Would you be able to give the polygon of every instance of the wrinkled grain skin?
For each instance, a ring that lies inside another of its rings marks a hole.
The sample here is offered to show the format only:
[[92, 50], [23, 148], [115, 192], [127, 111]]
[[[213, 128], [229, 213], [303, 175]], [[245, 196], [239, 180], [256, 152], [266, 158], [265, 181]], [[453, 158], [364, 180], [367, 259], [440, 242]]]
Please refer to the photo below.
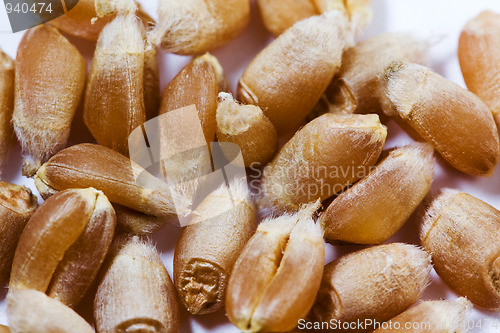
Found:
[[47, 296], [43, 293], [32, 289], [27, 289], [23, 290], [10, 290], [7, 297], [7, 313], [9, 320], [10, 329], [12, 333], [24, 333], [29, 332], [46, 333], [61, 332], [84, 333], [94, 333], [93, 329], [86, 321], [70, 308], [58, 301]]
[[29, 219], [33, 214], [37, 207], [37, 199], [28, 188], [0, 181], [0, 283], [4, 283], [8, 281], [17, 244], [25, 226]]
[[322, 215], [321, 222], [324, 226], [325, 238], [329, 241], [338, 241], [362, 244], [379, 244], [384, 242], [394, 235], [403, 225], [421, 202], [430, 190], [433, 179], [434, 151], [431, 145], [427, 143], [414, 143], [414, 144], [392, 150], [379, 163], [372, 172], [337, 197]]
[[23, 175], [33, 176], [41, 164], [66, 145], [70, 130], [71, 123], [82, 96], [86, 75], [86, 64], [85, 60], [76, 48], [54, 27], [40, 25], [27, 31], [22, 39], [17, 52], [15, 82], [15, 104], [13, 114], [13, 123], [15, 132], [25, 154], [23, 169]]
[[371, 0], [296, 0], [292, 1], [286, 0], [258, 0], [257, 3], [260, 16], [267, 30], [277, 36], [284, 32], [297, 22], [315, 15], [318, 15], [331, 10], [339, 10], [349, 20], [353, 30], [357, 33], [361, 32], [366, 25], [370, 22], [372, 14], [370, 8]]
[[500, 230], [500, 212], [493, 207], [478, 199], [468, 194], [449, 189], [445, 189], [436, 197], [427, 211], [422, 225], [421, 240], [425, 249], [431, 253], [435, 270], [447, 285], [458, 293], [467, 297], [475, 304], [492, 311], [500, 311], [500, 258], [500, 247], [496, 236]]
[[[405, 333], [463, 333], [467, 332], [467, 316], [472, 304], [465, 298], [459, 298], [454, 300], [432, 301], [425, 301], [393, 318], [390, 321], [392, 324], [391, 328], [386, 329], [382, 328], [377, 329], [372, 333], [392, 333], [401, 332], [407, 322], [416, 325], [410, 329], [405, 329]], [[399, 329], [394, 328], [399, 323]]]
[[499, 153], [499, 143], [498, 132], [491, 112], [485, 104], [475, 95], [427, 68], [419, 65], [402, 62], [396, 62], [390, 64], [379, 77], [384, 101], [384, 112], [400, 121], [409, 127], [421, 137], [432, 144], [444, 159], [457, 169], [465, 173], [478, 176], [490, 176], [498, 161]]
[[259, 53], [249, 65], [240, 79], [238, 87], [238, 98], [242, 103], [256, 105], [260, 107], [273, 124], [280, 135], [296, 129], [318, 101], [340, 66], [342, 54], [345, 45], [346, 21], [336, 10], [320, 16], [315, 16], [299, 22], [280, 36]]
[[334, 320], [349, 322], [360, 320], [371, 319], [381, 322], [388, 320], [404, 311], [416, 302], [420, 297], [429, 280], [429, 273], [431, 269], [430, 257], [427, 253], [415, 246], [401, 243], [385, 244], [354, 252], [341, 257], [325, 266], [320, 288], [314, 305], [307, 319], [318, 322]]
[[122, 155], [108, 148], [92, 144], [80, 144], [68, 148], [55, 155], [52, 159], [42, 166], [35, 177], [35, 184], [41, 195], [46, 197], [55, 192], [71, 188], [78, 188], [93, 187], [103, 192], [111, 201], [146, 214], [157, 216], [171, 216], [175, 213], [168, 189], [161, 180], [153, 176], [141, 167]]
[[10, 284], [10, 289], [33, 289], [43, 292], [69, 306], [76, 306], [92, 283], [104, 259], [113, 238], [116, 223], [114, 210], [105, 196], [94, 189], [77, 189], [60, 192], [48, 199], [32, 216], [22, 234], [13, 261]]
[[196, 107], [205, 137], [206, 141], [210, 143], [214, 141], [216, 129], [216, 121], [217, 97], [219, 92], [217, 70], [218, 60], [213, 56], [208, 53], [200, 57], [197, 57], [185, 66], [167, 86], [163, 92], [160, 113], [161, 114], [194, 104]]
[[248, 24], [250, 17], [250, 0], [228, 0], [224, 1], [214, 0], [160, 0], [158, 6], [158, 25], [152, 33], [152, 40], [161, 46], [165, 51], [183, 55], [193, 55], [202, 54], [226, 44], [240, 34]]
[[258, 202], [263, 207], [277, 210], [292, 211], [297, 210], [301, 204], [326, 199], [368, 174], [369, 170], [377, 161], [383, 148], [387, 133], [386, 127], [381, 124], [377, 115], [343, 115], [325, 114], [309, 123], [296, 133], [293, 137], [280, 151], [264, 170], [262, 182], [262, 192]]
[[320, 283], [324, 262], [324, 245], [320, 225], [313, 222], [312, 215], [319, 207], [319, 201], [303, 208], [299, 213], [269, 219], [260, 224], [255, 235], [250, 239], [236, 263], [230, 278], [226, 298], [226, 312], [231, 322], [241, 330], [247, 332], [284, 332], [292, 329], [297, 325], [298, 321], [306, 315], [312, 305]]
[[427, 43], [405, 34], [385, 33], [363, 41], [345, 51], [342, 58], [342, 66], [315, 107], [313, 112], [320, 114], [328, 112], [337, 113], [359, 113], [363, 114], [374, 113], [382, 114], [382, 110], [377, 75], [383, 71], [387, 65], [394, 61], [404, 61], [425, 64], [426, 60]]
[[103, 269], [102, 278], [99, 285], [94, 302], [94, 314], [97, 332], [102, 333], [129, 332], [174, 333], [178, 333], [180, 324], [179, 313], [175, 289], [156, 249], [149, 243], [145, 243], [137, 237], [127, 238], [123, 237], [117, 239]]
[[490, 11], [484, 11], [474, 18], [467, 22], [461, 33], [458, 46], [458, 56], [464, 80], [469, 90], [473, 92], [483, 100], [493, 113], [497, 125], [500, 125], [500, 90], [499, 86], [500, 74], [500, 60], [497, 58], [500, 51], [500, 15]]
[[6, 164], [8, 159], [8, 155], [13, 139], [13, 131], [11, 125], [12, 116], [14, 107], [14, 96], [15, 74], [15, 63], [11, 58], [0, 49], [0, 180], [2, 176], [2, 171]]
[[223, 308], [227, 285], [233, 266], [246, 243], [253, 235], [257, 226], [255, 209], [246, 187], [235, 186], [231, 194], [235, 202], [233, 203], [226, 187], [218, 189], [208, 195], [196, 209], [194, 214], [189, 223], [183, 230], [178, 240], [174, 257], [174, 281], [180, 299], [189, 312], [196, 314], [204, 314], [211, 313]]
[[240, 104], [233, 99], [232, 95], [225, 93], [220, 93], [216, 117], [217, 123], [217, 136], [218, 142], [228, 142], [236, 144], [240, 147], [244, 161], [245, 167], [258, 166], [263, 166], [269, 162], [274, 156], [278, 149], [278, 136], [275, 128], [259, 107], [252, 105], [246, 105]]
[[99, 39], [91, 67], [86, 91], [84, 107], [84, 119], [85, 123], [96, 140], [100, 144], [113, 149], [128, 156], [128, 137], [133, 130], [144, 123], [146, 119], [144, 96], [144, 84], [145, 46], [143, 38], [143, 26], [133, 13], [128, 15], [119, 15], [103, 29]]

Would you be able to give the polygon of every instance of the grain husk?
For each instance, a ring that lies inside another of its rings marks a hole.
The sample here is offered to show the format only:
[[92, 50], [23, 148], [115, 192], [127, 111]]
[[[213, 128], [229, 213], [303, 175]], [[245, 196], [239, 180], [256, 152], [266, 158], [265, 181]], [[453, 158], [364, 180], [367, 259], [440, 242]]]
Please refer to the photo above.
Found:
[[297, 0], [293, 1], [281, 0], [258, 0], [257, 3], [260, 16], [267, 30], [277, 36], [284, 32], [297, 22], [315, 15], [318, 15], [331, 10], [339, 10], [349, 21], [352, 29], [357, 35], [361, 32], [371, 20], [372, 13], [370, 8], [371, 0]]
[[128, 332], [145, 332], [170, 333], [179, 332], [180, 318], [175, 289], [157, 251], [152, 244], [143, 241], [138, 237], [122, 237], [116, 240], [106, 262], [94, 302], [94, 314], [97, 331], [101, 333]]
[[126, 157], [108, 148], [93, 144], [80, 144], [68, 148], [57, 154], [40, 168], [35, 178], [35, 183], [42, 196], [46, 197], [58, 191], [73, 188], [93, 187], [103, 192], [111, 201], [146, 214], [157, 216], [172, 216], [175, 211], [168, 187], [160, 180]]
[[223, 81], [224, 73], [217, 59], [209, 53], [195, 58], [182, 69], [167, 86], [162, 94], [162, 100], [160, 110], [160, 114], [162, 114], [195, 104], [198, 115], [207, 143], [214, 141], [216, 129], [216, 121], [217, 99], [219, 91], [219, 82]]
[[410, 145], [391, 150], [386, 157], [381, 160], [372, 172], [334, 199], [321, 217], [326, 239], [335, 242], [346, 242], [362, 244], [379, 244], [384, 242], [394, 235], [404, 224], [429, 192], [433, 179], [434, 160], [433, 156], [434, 150], [429, 143], [415, 143]]
[[493, 113], [497, 126], [500, 124], [500, 104], [498, 78], [500, 74], [500, 62], [497, 56], [500, 51], [500, 15], [491, 11], [484, 11], [466, 23], [460, 35], [458, 46], [458, 56], [464, 80], [469, 90], [475, 94], [483, 100]]
[[410, 333], [464, 333], [468, 331], [467, 326], [467, 316], [472, 304], [465, 298], [461, 297], [454, 300], [428, 301], [423, 302], [393, 318], [385, 324], [391, 324], [385, 328], [383, 323], [381, 327], [372, 332], [374, 333], [391, 333], [400, 332], [404, 328], [405, 332]]
[[188, 225], [183, 230], [178, 240], [174, 257], [174, 282], [181, 301], [191, 314], [204, 314], [211, 313], [223, 308], [227, 285], [233, 266], [246, 243], [252, 236], [257, 226], [256, 219], [256, 212], [245, 183], [236, 181], [230, 188], [224, 186], [209, 194], [196, 209]]
[[386, 33], [365, 40], [346, 50], [343, 55], [341, 68], [330, 84], [314, 109], [312, 113], [321, 114], [328, 112], [337, 113], [359, 113], [363, 114], [374, 113], [382, 114], [382, 107], [377, 75], [381, 72], [393, 61], [405, 61], [422, 64], [426, 64], [426, 52], [428, 47], [427, 43], [407, 34]]
[[444, 159], [459, 171], [478, 176], [490, 176], [497, 163], [500, 151], [498, 133], [491, 111], [477, 96], [429, 69], [420, 65], [403, 62], [392, 62], [379, 77], [384, 100], [384, 112], [410, 128], [423, 139], [431, 143]]
[[90, 71], [85, 97], [84, 110], [84, 121], [98, 143], [128, 156], [128, 138], [132, 131], [146, 121], [144, 94], [145, 53], [144, 28], [134, 13], [129, 14], [120, 14], [104, 28], [99, 38]]
[[49, 297], [43, 293], [32, 289], [25, 289], [21, 290], [9, 290], [7, 297], [7, 312], [11, 333], [37, 332], [42, 333], [62, 332], [87, 333], [94, 333], [93, 329], [86, 321], [70, 308], [59, 301]]
[[76, 48], [54, 27], [44, 25], [40, 25], [27, 31], [22, 39], [17, 52], [15, 82], [15, 104], [13, 114], [13, 123], [15, 132], [25, 154], [23, 165], [23, 175], [32, 177], [40, 166], [54, 154], [66, 145], [70, 130], [71, 123], [82, 96], [84, 88], [86, 73], [86, 64], [85, 60]]
[[226, 44], [240, 34], [247, 25], [250, 18], [250, 0], [227, 0], [222, 2], [217, 0], [196, 0], [192, 1], [176, 0], [160, 0], [158, 6], [158, 25], [152, 32], [152, 40], [166, 51], [183, 55], [193, 55], [202, 54]]
[[38, 207], [37, 203], [37, 199], [28, 188], [0, 181], [0, 234], [1, 238], [0, 243], [0, 283], [4, 283], [8, 281], [16, 248], [20, 237], [28, 221]]
[[11, 58], [0, 49], [0, 180], [2, 177], [2, 172], [8, 160], [9, 151], [13, 141], [13, 131], [11, 123], [14, 106], [15, 67], [15, 63]]
[[288, 210], [293, 211], [298, 209], [300, 205], [320, 199], [324, 200], [341, 191], [350, 184], [367, 175], [380, 156], [384, 145], [387, 133], [386, 127], [381, 124], [377, 115], [343, 115], [325, 114], [309, 123], [294, 135], [266, 167], [263, 173], [261, 192], [258, 201], [261, 207], [284, 211]]
[[219, 142], [227, 142], [237, 144], [241, 151], [244, 161], [245, 167], [258, 166], [263, 166], [269, 162], [274, 156], [278, 149], [278, 136], [275, 128], [269, 120], [258, 106], [239, 104], [230, 94], [224, 93], [220, 93], [216, 117], [217, 123], [217, 138]]
[[476, 305], [494, 311], [500, 311], [500, 264], [500, 247], [497, 241], [496, 236], [500, 230], [500, 212], [486, 203], [468, 194], [450, 189], [445, 189], [433, 200], [424, 217], [421, 232], [421, 240], [425, 249], [431, 253], [435, 270], [448, 286], [461, 295], [465, 296]]
[[116, 225], [115, 213], [107, 198], [101, 192], [91, 189], [74, 189], [61, 192], [51, 197], [33, 214], [21, 236], [15, 254], [12, 267], [11, 278], [9, 285], [10, 289], [32, 289], [44, 292], [68, 306], [72, 307], [78, 304], [92, 283], [104, 259], [112, 240]]
[[429, 273], [431, 269], [431, 259], [427, 253], [415, 246], [399, 243], [385, 244], [354, 252], [341, 257], [325, 266], [321, 285], [315, 303], [307, 319], [314, 322], [326, 322], [333, 320], [340, 322], [350, 323], [370, 319], [382, 322], [394, 317], [407, 309], [418, 300], [429, 281]]
[[266, 220], [260, 224], [255, 235], [250, 239], [236, 263], [229, 281], [226, 299], [226, 312], [231, 322], [241, 330], [247, 332], [285, 332], [294, 328], [300, 319], [306, 315], [313, 303], [318, 290], [324, 263], [324, 245], [320, 224], [315, 224], [312, 216], [319, 207], [319, 201], [304, 207], [298, 213], [291, 215], [286, 215]]
[[296, 129], [311, 111], [340, 67], [343, 50], [350, 35], [347, 31], [347, 22], [340, 12], [332, 11], [320, 16], [314, 16], [299, 22], [280, 36], [259, 53], [248, 66], [240, 79], [238, 87], [238, 100], [245, 104], [250, 104], [259, 106], [275, 127], [277, 132], [281, 135]]

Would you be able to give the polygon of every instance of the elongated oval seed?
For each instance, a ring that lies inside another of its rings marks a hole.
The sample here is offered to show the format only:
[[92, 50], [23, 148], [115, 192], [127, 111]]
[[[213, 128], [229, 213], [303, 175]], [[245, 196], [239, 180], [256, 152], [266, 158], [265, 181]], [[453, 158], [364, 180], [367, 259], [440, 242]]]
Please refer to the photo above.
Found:
[[227, 43], [241, 33], [248, 23], [250, 16], [250, 0], [228, 0], [224, 1], [214, 0], [160, 0], [158, 6], [158, 15], [159, 19], [157, 27], [152, 33], [152, 39], [166, 51], [184, 55], [190, 55], [201, 54], [219, 47]]
[[467, 22], [461, 33], [458, 46], [458, 56], [465, 83], [469, 89], [483, 100], [491, 110], [498, 125], [500, 125], [500, 103], [498, 78], [500, 74], [500, 63], [498, 56], [500, 49], [500, 15], [490, 11], [484, 11], [474, 18]]
[[422, 227], [421, 238], [423, 246], [431, 253], [434, 265], [436, 271], [447, 285], [460, 294], [466, 296], [474, 303], [489, 310], [500, 311], [500, 246], [497, 240], [497, 236], [500, 231], [500, 212], [486, 203], [468, 194], [446, 188], [434, 200], [425, 215]]
[[336, 10], [320, 16], [315, 16], [299, 22], [280, 36], [257, 55], [244, 72], [239, 82], [238, 91], [238, 98], [241, 102], [259, 106], [274, 125], [279, 135], [284, 134], [297, 128], [318, 101], [339, 68], [345, 43], [346, 27], [347, 23], [344, 17]]
[[303, 20], [312, 16], [321, 14], [324, 12], [332, 10], [338, 10], [342, 12], [344, 16], [350, 20], [353, 30], [358, 33], [368, 24], [372, 16], [370, 6], [371, 0], [296, 0], [292, 1], [284, 0], [258, 0], [257, 3], [260, 16], [267, 30], [275, 35], [279, 35], [299, 21]]
[[314, 223], [312, 216], [319, 207], [319, 201], [304, 207], [299, 213], [269, 219], [260, 224], [255, 235], [250, 239], [236, 263], [229, 281], [226, 299], [226, 312], [231, 322], [241, 330], [247, 332], [284, 332], [292, 329], [297, 325], [298, 321], [306, 315], [313, 303], [318, 290], [324, 263], [324, 245], [320, 225]]
[[14, 107], [14, 96], [15, 74], [15, 63], [11, 58], [0, 49], [0, 177], [8, 159], [8, 155], [13, 139], [13, 131], [11, 125], [12, 116]]
[[189, 311], [194, 314], [204, 314], [217, 311], [224, 306], [227, 285], [233, 266], [246, 243], [256, 230], [256, 213], [247, 188], [246, 184], [236, 182], [229, 189], [225, 186], [216, 190], [207, 196], [196, 209], [188, 225], [183, 229], [176, 246], [174, 258], [174, 282], [178, 292], [180, 300]]
[[371, 319], [381, 322], [388, 320], [404, 311], [418, 300], [428, 283], [431, 266], [429, 255], [415, 246], [401, 243], [385, 244], [354, 252], [344, 256], [326, 265], [321, 284], [315, 303], [309, 314], [309, 320], [320, 322], [335, 320], [343, 322], [351, 322], [359, 320]]
[[[20, 239], [14, 259], [10, 283], [10, 287], [14, 289], [34, 289], [45, 292], [49, 286], [53, 274], [68, 248], [75, 242], [85, 229], [89, 221], [95, 202], [96, 194], [91, 190], [71, 190], [55, 195], [45, 202], [35, 213], [28, 223]], [[44, 238], [38, 240], [39, 236]]]
[[35, 213], [29, 221], [21, 236], [13, 261], [10, 285], [10, 289], [33, 289], [43, 292], [69, 306], [76, 306], [89, 287], [96, 275], [104, 259], [112, 240], [114, 234], [116, 223], [114, 210], [105, 196], [94, 189], [74, 189], [61, 192], [48, 199]]
[[219, 71], [220, 65], [217, 59], [208, 53], [202, 56], [197, 57], [185, 66], [167, 86], [163, 92], [160, 113], [161, 114], [194, 104], [197, 108], [198, 114], [205, 136], [206, 142], [213, 142], [216, 130], [216, 119], [217, 101], [219, 76], [224, 74]]
[[375, 330], [373, 333], [391, 333], [401, 332], [403, 328], [405, 333], [463, 333], [467, 332], [467, 315], [472, 305], [466, 298], [462, 297], [454, 300], [432, 301], [425, 301], [393, 318], [387, 324], [388, 328], [384, 328], [384, 324], [381, 325], [382, 327]]
[[265, 169], [262, 184], [262, 192], [258, 203], [264, 207], [280, 210], [297, 210], [300, 204], [311, 202], [319, 199], [324, 200], [341, 191], [347, 186], [368, 174], [369, 170], [376, 162], [383, 148], [387, 132], [386, 127], [381, 124], [377, 115], [343, 115], [325, 114], [309, 123], [296, 133], [292, 139], [286, 144]]
[[55, 153], [64, 147], [68, 138], [72, 121], [83, 92], [86, 74], [86, 61], [79, 52], [56, 28], [44, 25], [40, 25], [27, 31], [20, 43], [17, 54], [16, 64], [15, 95], [15, 105], [13, 115], [13, 123], [16, 135], [26, 155], [23, 166], [23, 175], [33, 176], [41, 165]]
[[498, 161], [500, 151], [498, 133], [492, 114], [486, 105], [475, 95], [427, 68], [416, 64], [401, 62], [394, 62], [389, 65], [379, 77], [384, 100], [384, 112], [400, 121], [409, 127], [424, 139], [431, 143], [444, 159], [457, 169], [468, 174], [483, 176], [487, 176], [491, 174]]
[[133, 13], [126, 15], [120, 14], [110, 23], [105, 27], [100, 35], [90, 71], [85, 98], [84, 111], [84, 119], [85, 123], [96, 140], [100, 144], [113, 149], [128, 156], [128, 137], [133, 130], [144, 123], [146, 119], [144, 97], [144, 84], [145, 46], [143, 36], [143, 26]]
[[252, 105], [243, 105], [234, 100], [231, 94], [225, 93], [220, 93], [216, 117], [217, 123], [217, 138], [219, 142], [228, 142], [236, 144], [240, 147], [246, 168], [253, 165], [262, 166], [269, 162], [274, 156], [278, 149], [278, 136], [275, 128], [259, 107]]
[[14, 333], [35, 332], [44, 333], [61, 332], [84, 333], [94, 333], [93, 329], [86, 321], [70, 308], [58, 301], [47, 296], [43, 293], [32, 289], [25, 289], [23, 290], [9, 290], [7, 298], [7, 313], [9, 321], [10, 330]]
[[427, 43], [405, 34], [385, 33], [365, 40], [344, 52], [342, 59], [342, 65], [338, 73], [334, 78], [316, 106], [313, 112], [320, 114], [327, 112], [338, 113], [381, 113], [382, 109], [377, 75], [385, 69], [387, 65], [394, 61], [405, 61], [424, 64], [426, 57]]
[[116, 239], [103, 270], [103, 275], [94, 302], [94, 315], [98, 333], [133, 332], [168, 333], [179, 332], [179, 311], [174, 287], [157, 251], [154, 246], [141, 240], [137, 237], [128, 238], [124, 237]]
[[80, 144], [68, 148], [58, 153], [40, 168], [35, 177], [35, 183], [42, 196], [47, 196], [55, 192], [71, 188], [78, 188], [93, 187], [102, 191], [108, 197], [110, 201], [150, 215], [159, 216], [172, 216], [175, 211], [168, 189], [161, 180], [153, 176], [141, 167], [122, 155], [108, 148], [92, 144]]
[[404, 147], [392, 150], [376, 167], [373, 171], [335, 199], [321, 216], [321, 222], [324, 226], [325, 238], [330, 241], [339, 241], [363, 244], [376, 244], [383, 243], [398, 231], [422, 201], [431, 188], [434, 162], [432, 145], [426, 143], [416, 143]]
[[37, 199], [28, 188], [0, 181], [0, 283], [4, 283], [8, 281], [16, 248], [24, 228], [29, 219], [33, 214], [37, 206]]

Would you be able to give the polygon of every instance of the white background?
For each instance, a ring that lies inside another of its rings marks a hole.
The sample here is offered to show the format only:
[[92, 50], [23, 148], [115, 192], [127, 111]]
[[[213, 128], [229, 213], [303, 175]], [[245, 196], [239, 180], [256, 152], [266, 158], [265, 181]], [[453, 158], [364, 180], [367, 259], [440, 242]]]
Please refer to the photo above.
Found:
[[[366, 30], [361, 40], [385, 32], [410, 32], [432, 42], [432, 46], [429, 51], [430, 59], [430, 67], [447, 78], [464, 86], [456, 54], [459, 33], [466, 21], [475, 16], [482, 10], [489, 9], [500, 12], [500, 0], [444, 0], [440, 1], [432, 0], [411, 1], [407, 0], [373, 0], [373, 22]], [[248, 28], [236, 39], [224, 47], [213, 52], [219, 59], [227, 74], [233, 89], [247, 64], [272, 38], [263, 27], [256, 13], [255, 6], [252, 0], [252, 17]], [[493, 176], [489, 178], [481, 178], [465, 175], [453, 170], [444, 163], [438, 162], [432, 191], [437, 192], [440, 188], [447, 187], [458, 188], [475, 196], [500, 209], [500, 167], [497, 168]], [[223, 311], [214, 314], [191, 318], [183, 309], [181, 333], [222, 332], [240, 332], [227, 321]], [[172, 274], [172, 258], [179, 229], [173, 226], [168, 226], [154, 235], [154, 239], [162, 253], [162, 258], [170, 274]], [[159, 54], [162, 89], [191, 58], [165, 54]], [[470, 332], [500, 332], [500, 314], [475, 309], [470, 317], [471, 323], [482, 324], [483, 328], [475, 328]], [[32, 181], [20, 175], [21, 161], [20, 150], [17, 146], [12, 153], [5, 180], [13, 183], [26, 185], [37, 193]], [[452, 299], [458, 297], [432, 272], [432, 284], [425, 291], [423, 299]], [[403, 229], [389, 241], [403, 241], [418, 244], [418, 227], [415, 219], [410, 219]], [[14, 34], [0, 33], [0, 47], [14, 59], [22, 33]], [[394, 123], [388, 122], [389, 131], [387, 147], [399, 146], [412, 141]], [[75, 119], [70, 142], [74, 143], [93, 140], [83, 124], [80, 112]], [[362, 247], [356, 246], [334, 248], [327, 244], [327, 263], [342, 254]], [[90, 62], [95, 46], [91, 43], [69, 38]], [[92, 318], [91, 299], [85, 299], [84, 304], [77, 309], [89, 320]], [[5, 290], [0, 296], [0, 323], [8, 323], [5, 314]], [[144, 0], [140, 1], [148, 12], [155, 18], [156, 1]], [[498, 320], [498, 328], [494, 327], [495, 320]]]

